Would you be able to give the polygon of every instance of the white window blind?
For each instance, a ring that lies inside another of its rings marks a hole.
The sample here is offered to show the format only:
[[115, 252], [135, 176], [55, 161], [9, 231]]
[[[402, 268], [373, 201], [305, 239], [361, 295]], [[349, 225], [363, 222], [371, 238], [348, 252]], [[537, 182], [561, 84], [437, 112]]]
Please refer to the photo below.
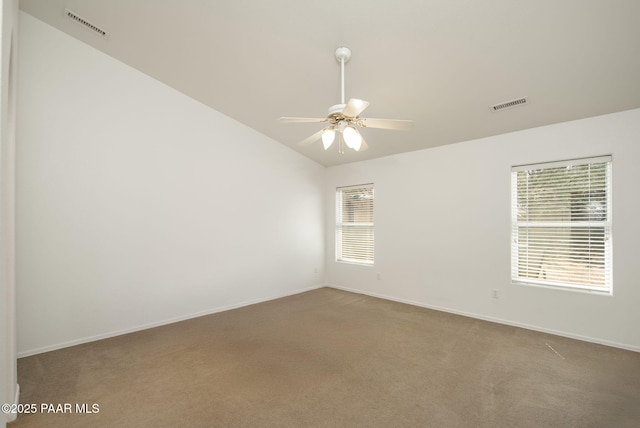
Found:
[[336, 193], [336, 261], [373, 265], [374, 261], [374, 193], [373, 184], [367, 184], [358, 186], [337, 188]]
[[512, 281], [517, 282], [611, 292], [611, 156], [594, 158], [512, 167]]

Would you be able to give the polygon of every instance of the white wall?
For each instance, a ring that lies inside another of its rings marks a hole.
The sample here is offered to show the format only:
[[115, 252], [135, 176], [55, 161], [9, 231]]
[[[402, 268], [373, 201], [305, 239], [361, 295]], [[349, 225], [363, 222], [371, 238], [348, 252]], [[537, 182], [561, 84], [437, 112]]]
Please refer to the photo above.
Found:
[[[0, 49], [1, 53], [0, 70], [0, 345], [0, 403], [17, 403], [18, 393], [16, 363], [15, 293], [15, 223], [14, 219], [15, 205], [15, 145], [16, 73], [18, 17], [18, 0], [4, 0], [0, 6]], [[6, 422], [14, 420], [17, 414], [13, 413], [0, 413], [0, 426], [4, 427]]]
[[17, 216], [18, 350], [21, 356], [204, 313], [286, 295], [324, 284], [324, 168], [299, 154], [41, 22], [21, 12], [18, 109]]
[[[640, 240], [640, 228], [637, 214], [640, 210], [640, 109], [544, 127], [452, 145], [335, 167], [328, 168], [326, 193], [327, 267], [328, 283], [336, 287], [445, 310], [640, 351], [640, 268], [637, 245]], [[613, 154], [613, 295], [609, 296], [510, 284], [510, 167], [514, 165], [577, 158], [605, 154]], [[336, 187], [371, 182], [375, 184], [375, 267], [365, 267], [336, 263], [334, 257], [334, 216]], [[498, 289], [499, 299], [492, 299], [492, 289]]]

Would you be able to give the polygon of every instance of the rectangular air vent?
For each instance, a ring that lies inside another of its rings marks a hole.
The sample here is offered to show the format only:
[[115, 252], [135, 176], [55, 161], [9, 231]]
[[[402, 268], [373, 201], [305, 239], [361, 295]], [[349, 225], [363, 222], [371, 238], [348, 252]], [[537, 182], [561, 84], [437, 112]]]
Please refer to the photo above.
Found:
[[65, 13], [68, 18], [77, 23], [81, 25], [106, 39], [109, 37], [109, 33], [101, 28], [81, 17], [77, 14], [69, 9], [65, 9]]
[[517, 99], [500, 103], [492, 106], [490, 107], [492, 111], [496, 112], [523, 105], [527, 104], [528, 102], [526, 97], [522, 97], [522, 98]]

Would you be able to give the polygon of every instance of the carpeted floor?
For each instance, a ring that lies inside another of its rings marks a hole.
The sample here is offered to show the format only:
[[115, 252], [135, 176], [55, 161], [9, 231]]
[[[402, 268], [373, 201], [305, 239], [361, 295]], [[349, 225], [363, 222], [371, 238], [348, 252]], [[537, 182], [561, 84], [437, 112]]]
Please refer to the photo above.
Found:
[[[37, 413], [20, 415], [9, 427], [434, 427], [640, 427], [640, 353], [632, 352], [473, 319], [331, 289], [323, 288], [302, 294], [135, 333], [24, 358], [18, 362], [21, 403], [37, 405]], [[46, 413], [64, 409], [68, 403], [73, 413]], [[76, 413], [81, 409], [99, 413]]]

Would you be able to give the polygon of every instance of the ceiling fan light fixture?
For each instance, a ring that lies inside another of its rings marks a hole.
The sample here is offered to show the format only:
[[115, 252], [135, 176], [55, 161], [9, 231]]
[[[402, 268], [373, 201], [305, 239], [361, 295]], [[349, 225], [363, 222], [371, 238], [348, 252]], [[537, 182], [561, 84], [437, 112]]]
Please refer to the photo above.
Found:
[[323, 144], [325, 150], [327, 150], [333, 143], [335, 139], [335, 131], [331, 128], [326, 128], [323, 132], [321, 137]]
[[362, 138], [358, 131], [352, 126], [347, 126], [343, 131], [343, 137], [347, 146], [357, 151], [359, 150], [362, 144]]

